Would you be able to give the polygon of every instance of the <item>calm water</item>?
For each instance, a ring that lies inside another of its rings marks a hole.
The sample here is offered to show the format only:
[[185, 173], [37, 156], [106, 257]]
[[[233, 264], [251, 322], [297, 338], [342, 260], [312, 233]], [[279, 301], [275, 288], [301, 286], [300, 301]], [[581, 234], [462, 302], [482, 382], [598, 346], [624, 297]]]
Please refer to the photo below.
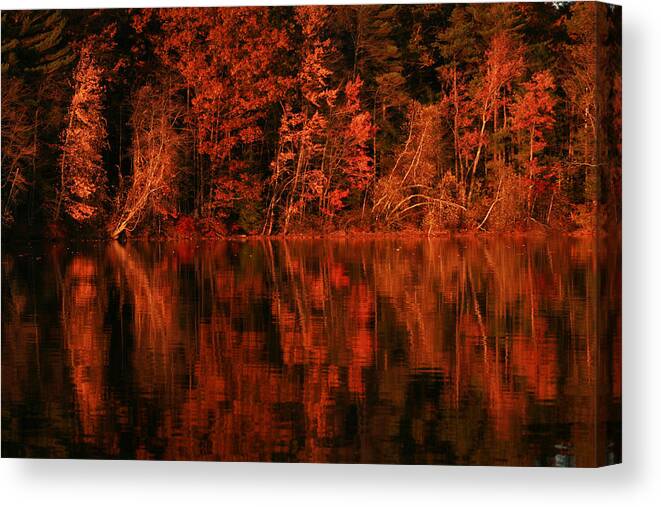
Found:
[[252, 241], [57, 245], [2, 250], [2, 456], [206, 460], [575, 466], [592, 466], [621, 460], [620, 245], [591, 240], [529, 239], [419, 239]]

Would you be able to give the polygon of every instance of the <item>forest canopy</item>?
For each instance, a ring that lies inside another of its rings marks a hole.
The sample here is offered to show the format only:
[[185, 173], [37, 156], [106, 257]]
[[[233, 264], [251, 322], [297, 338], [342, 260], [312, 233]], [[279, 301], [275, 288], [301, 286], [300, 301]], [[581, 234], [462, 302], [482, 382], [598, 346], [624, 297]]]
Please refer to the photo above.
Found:
[[222, 237], [234, 234], [279, 234], [392, 231], [448, 232], [554, 230], [594, 233], [620, 229], [621, 210], [621, 8], [592, 2], [546, 3], [327, 6], [17, 11], [2, 12], [2, 229], [6, 239], [25, 237]]

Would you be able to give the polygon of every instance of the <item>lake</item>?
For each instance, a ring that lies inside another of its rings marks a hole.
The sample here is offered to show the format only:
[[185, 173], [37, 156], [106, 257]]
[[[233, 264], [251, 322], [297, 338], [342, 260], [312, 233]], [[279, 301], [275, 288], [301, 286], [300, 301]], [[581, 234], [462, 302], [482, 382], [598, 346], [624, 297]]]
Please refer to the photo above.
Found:
[[311, 239], [198, 242], [129, 242], [2, 246], [2, 456], [16, 457], [490, 465], [557, 466], [595, 466], [621, 461], [621, 249], [618, 241], [569, 238], [477, 238], [469, 239], [392, 237], [375, 239]]

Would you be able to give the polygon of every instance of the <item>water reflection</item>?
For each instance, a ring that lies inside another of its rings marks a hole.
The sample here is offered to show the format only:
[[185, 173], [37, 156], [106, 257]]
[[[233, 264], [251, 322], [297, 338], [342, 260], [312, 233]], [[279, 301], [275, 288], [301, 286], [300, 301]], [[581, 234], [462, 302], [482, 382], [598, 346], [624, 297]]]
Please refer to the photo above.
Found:
[[102, 244], [2, 252], [2, 456], [135, 458], [139, 459], [590, 466], [619, 461], [621, 453], [620, 246], [588, 239], [462, 239], [325, 240]]

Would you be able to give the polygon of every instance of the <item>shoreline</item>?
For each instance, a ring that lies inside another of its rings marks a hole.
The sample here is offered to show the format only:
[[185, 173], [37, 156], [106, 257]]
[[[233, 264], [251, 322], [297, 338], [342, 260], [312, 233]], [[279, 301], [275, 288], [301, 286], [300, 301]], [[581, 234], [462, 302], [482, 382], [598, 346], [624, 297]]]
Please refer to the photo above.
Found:
[[339, 231], [323, 233], [314, 233], [310, 232], [302, 233], [276, 234], [267, 235], [261, 234], [248, 235], [244, 234], [235, 234], [219, 237], [158, 237], [140, 236], [130, 237], [123, 241], [110, 238], [19, 238], [13, 239], [3, 238], [2, 244], [14, 244], [21, 242], [26, 244], [48, 242], [55, 244], [82, 243], [149, 243], [194, 242], [201, 243], [225, 241], [243, 242], [273, 240], [278, 241], [349, 240], [412, 239], [462, 239], [466, 240], [477, 239], [506, 238], [510, 239], [527, 238], [541, 239], [558, 237], [581, 239], [621, 238], [621, 230], [605, 231], [595, 231], [579, 230], [575, 231], [551, 230], [538, 230], [514, 231], [445, 231], [428, 234], [422, 231], [390, 231], [368, 232], [349, 232]]

